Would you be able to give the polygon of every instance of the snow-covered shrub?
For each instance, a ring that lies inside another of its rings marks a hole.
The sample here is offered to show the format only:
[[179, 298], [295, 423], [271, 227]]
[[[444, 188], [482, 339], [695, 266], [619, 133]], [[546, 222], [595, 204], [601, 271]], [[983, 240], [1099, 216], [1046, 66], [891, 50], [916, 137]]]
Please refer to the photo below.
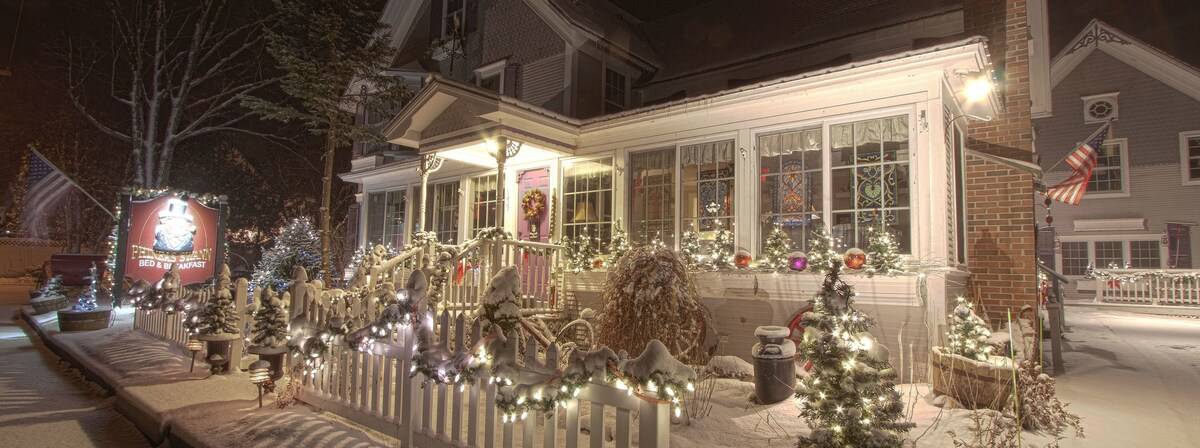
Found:
[[702, 326], [704, 312], [695, 288], [679, 255], [669, 249], [650, 246], [640, 246], [633, 249], [609, 271], [603, 294], [605, 309], [598, 322], [597, 342], [618, 351], [640, 353], [652, 339], [662, 341], [673, 356], [688, 360], [698, 360], [700, 353], [698, 347], [704, 336]]

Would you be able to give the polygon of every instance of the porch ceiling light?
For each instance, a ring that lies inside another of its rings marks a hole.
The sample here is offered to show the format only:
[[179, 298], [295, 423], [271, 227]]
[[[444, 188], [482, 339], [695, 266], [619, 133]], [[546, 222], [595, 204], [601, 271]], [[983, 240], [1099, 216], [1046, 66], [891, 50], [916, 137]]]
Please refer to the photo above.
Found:
[[978, 76], [966, 80], [963, 92], [966, 100], [971, 103], [976, 103], [985, 100], [994, 87], [992, 82], [984, 76]]

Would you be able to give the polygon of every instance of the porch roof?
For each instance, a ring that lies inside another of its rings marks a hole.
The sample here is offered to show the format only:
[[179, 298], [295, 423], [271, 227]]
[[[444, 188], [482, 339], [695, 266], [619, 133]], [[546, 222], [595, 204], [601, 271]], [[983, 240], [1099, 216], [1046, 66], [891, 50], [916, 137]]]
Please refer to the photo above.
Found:
[[[573, 154], [580, 146], [580, 136], [589, 131], [609, 128], [632, 122], [712, 107], [725, 103], [752, 100], [779, 94], [781, 90], [806, 88], [821, 83], [867, 75], [877, 70], [939, 60], [943, 56], [973, 56], [972, 69], [977, 70], [990, 70], [985, 38], [977, 36], [961, 40], [797, 74], [727, 90], [580, 120], [513, 98], [432, 74], [420, 92], [384, 127], [384, 135], [392, 143], [418, 148], [422, 154], [461, 148], [499, 137], [507, 137], [567, 155]], [[985, 103], [978, 106], [976, 115], [995, 115], [999, 103], [994, 93]], [[962, 80], [949, 79], [951, 85]]]

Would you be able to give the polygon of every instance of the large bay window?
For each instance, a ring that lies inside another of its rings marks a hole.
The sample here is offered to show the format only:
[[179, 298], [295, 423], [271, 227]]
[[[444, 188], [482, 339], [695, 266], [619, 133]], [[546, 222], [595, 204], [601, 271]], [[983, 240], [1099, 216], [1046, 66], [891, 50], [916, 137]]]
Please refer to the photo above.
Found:
[[679, 151], [681, 186], [681, 231], [696, 231], [702, 240], [711, 240], [718, 229], [733, 229], [734, 215], [734, 164], [735, 152], [733, 140], [722, 141], [680, 146]]
[[658, 238], [670, 247], [674, 246], [675, 190], [675, 147], [657, 150], [634, 153], [629, 158], [630, 207], [628, 229], [631, 242], [645, 244]]
[[908, 117], [903, 115], [830, 126], [831, 163], [830, 174], [832, 182], [830, 230], [834, 237], [840, 239], [844, 247], [865, 247], [869, 230], [876, 226], [882, 226], [894, 234], [903, 254], [910, 252], [909, 144]]
[[405, 216], [407, 197], [407, 190], [401, 190], [368, 193], [367, 200], [367, 236], [366, 243], [371, 244], [388, 244], [398, 248], [403, 246]]
[[562, 184], [563, 198], [562, 229], [564, 237], [573, 238], [586, 232], [595, 238], [598, 250], [605, 251], [611, 238], [612, 231], [613, 161], [611, 157], [602, 159], [575, 161], [564, 161], [563, 166]]
[[472, 179], [471, 228], [471, 238], [473, 238], [476, 231], [486, 228], [495, 227], [499, 225], [497, 209], [497, 175], [492, 174], [478, 177]]
[[823, 158], [821, 128], [759, 135], [757, 141], [759, 164], [760, 247], [764, 247], [768, 237], [777, 225], [788, 235], [794, 249], [808, 250], [813, 230], [822, 220], [823, 201], [822, 190]]

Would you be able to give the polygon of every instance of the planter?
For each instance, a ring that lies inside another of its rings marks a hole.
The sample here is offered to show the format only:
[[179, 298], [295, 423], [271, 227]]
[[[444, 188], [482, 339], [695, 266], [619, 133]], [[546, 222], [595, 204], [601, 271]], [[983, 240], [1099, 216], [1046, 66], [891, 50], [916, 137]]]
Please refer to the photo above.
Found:
[[941, 347], [932, 347], [930, 361], [933, 390], [938, 393], [949, 395], [964, 405], [972, 409], [985, 408], [1001, 410], [1007, 405], [1012, 395], [1013, 367], [1009, 365], [1000, 365], [972, 360], [961, 356], [943, 353]]
[[81, 311], [72, 309], [58, 310], [58, 318], [60, 330], [64, 332], [77, 331], [88, 331], [104, 329], [108, 327], [111, 315], [111, 308], [107, 307], [99, 307], [94, 310], [88, 311]]
[[[201, 334], [196, 338], [206, 343], [206, 360], [210, 360], [210, 364], [213, 369], [213, 373], [223, 374], [230, 372], [232, 347], [233, 342], [241, 337], [237, 334], [229, 334], [222, 333], [218, 334]], [[215, 364], [211, 361], [214, 355], [219, 356], [221, 361]]]
[[97, 275], [104, 277], [106, 266], [106, 255], [74, 254], [55, 254], [50, 257], [52, 275], [62, 275], [62, 285], [69, 286], [86, 286], [90, 283], [87, 278], [90, 274], [90, 268], [94, 262], [97, 268]]
[[53, 295], [49, 296], [43, 296], [37, 297], [31, 300], [30, 303], [34, 310], [34, 314], [38, 315], [66, 308], [69, 304], [69, 303], [65, 295]]
[[285, 366], [285, 356], [287, 353], [287, 347], [265, 347], [253, 346], [248, 348], [247, 352], [253, 354], [257, 355], [259, 359], [270, 363], [270, 376], [273, 381], [278, 381], [283, 377]]

